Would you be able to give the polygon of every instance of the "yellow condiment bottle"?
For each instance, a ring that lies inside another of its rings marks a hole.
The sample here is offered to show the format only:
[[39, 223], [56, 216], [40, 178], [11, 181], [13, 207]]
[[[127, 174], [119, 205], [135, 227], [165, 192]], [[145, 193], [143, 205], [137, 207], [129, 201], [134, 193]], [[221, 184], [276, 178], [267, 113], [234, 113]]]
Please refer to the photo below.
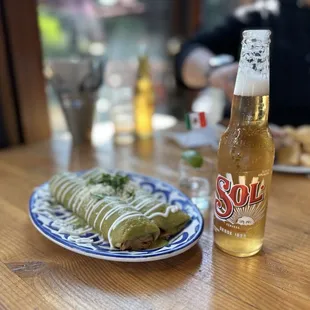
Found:
[[139, 63], [136, 82], [135, 87], [134, 104], [135, 126], [135, 132], [137, 137], [143, 139], [152, 137], [153, 131], [152, 118], [154, 111], [154, 103], [155, 99], [149, 64], [148, 56], [145, 54], [139, 57]]

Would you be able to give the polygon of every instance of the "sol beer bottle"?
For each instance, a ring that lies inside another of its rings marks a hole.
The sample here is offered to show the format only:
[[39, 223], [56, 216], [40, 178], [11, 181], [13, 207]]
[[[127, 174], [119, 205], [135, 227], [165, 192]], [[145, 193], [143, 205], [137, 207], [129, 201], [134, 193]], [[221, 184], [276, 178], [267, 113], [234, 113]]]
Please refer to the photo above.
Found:
[[270, 188], [274, 158], [274, 144], [268, 128], [269, 96], [269, 54], [270, 30], [249, 30], [243, 32], [242, 48], [231, 111], [231, 116], [229, 126], [221, 138], [218, 153], [218, 175], [216, 181], [216, 188], [214, 226], [214, 242], [223, 251], [235, 256], [244, 257], [256, 254], [262, 248], [265, 227], [268, 196]]

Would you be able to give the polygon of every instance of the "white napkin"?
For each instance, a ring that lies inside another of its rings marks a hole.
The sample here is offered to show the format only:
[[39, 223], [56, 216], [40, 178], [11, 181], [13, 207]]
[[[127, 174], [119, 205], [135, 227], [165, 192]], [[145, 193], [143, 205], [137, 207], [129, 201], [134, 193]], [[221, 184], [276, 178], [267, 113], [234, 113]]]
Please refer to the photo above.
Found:
[[219, 138], [225, 129], [225, 127], [220, 125], [211, 125], [204, 128], [198, 129], [193, 130], [185, 132], [171, 132], [165, 133], [165, 137], [172, 140], [177, 143], [180, 147], [185, 148], [196, 148], [204, 146], [209, 146], [213, 148], [213, 149], [217, 149], [218, 147]]

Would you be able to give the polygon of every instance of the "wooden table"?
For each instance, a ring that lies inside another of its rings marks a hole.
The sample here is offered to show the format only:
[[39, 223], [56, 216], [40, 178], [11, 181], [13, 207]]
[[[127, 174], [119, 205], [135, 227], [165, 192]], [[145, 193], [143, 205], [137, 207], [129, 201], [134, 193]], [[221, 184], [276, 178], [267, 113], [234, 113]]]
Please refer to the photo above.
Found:
[[152, 141], [146, 141], [127, 147], [116, 147], [110, 142], [98, 147], [84, 146], [72, 150], [70, 141], [54, 141], [2, 151], [0, 153], [0, 213], [0, 309], [167, 309], [310, 309], [310, 180], [303, 176], [274, 175], [270, 200], [264, 248], [260, 254], [250, 258], [242, 259], [229, 256], [213, 247], [210, 213], [205, 214], [206, 223], [203, 235], [198, 245], [184, 254], [162, 261], [147, 263], [117, 263], [93, 259], [70, 252], [54, 244], [39, 234], [32, 225], [28, 217], [28, 200], [33, 188], [50, 178], [54, 173], [64, 170], [76, 170], [89, 168], [97, 165], [134, 171], [158, 177], [173, 184], [177, 183], [177, 167], [180, 151], [178, 147], [159, 137]]

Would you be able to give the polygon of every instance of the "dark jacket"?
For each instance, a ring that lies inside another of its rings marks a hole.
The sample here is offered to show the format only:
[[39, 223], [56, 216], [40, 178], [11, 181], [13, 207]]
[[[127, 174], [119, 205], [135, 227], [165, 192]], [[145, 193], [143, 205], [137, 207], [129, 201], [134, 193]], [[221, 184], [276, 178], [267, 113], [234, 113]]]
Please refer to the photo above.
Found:
[[299, 8], [296, 4], [296, 0], [281, 0], [280, 3], [275, 0], [265, 2], [265, 6], [260, 3], [242, 7], [237, 10], [234, 15], [227, 18], [224, 24], [218, 27], [213, 32], [199, 34], [195, 37], [184, 44], [176, 59], [177, 69], [177, 79], [182, 85], [181, 70], [183, 61], [192, 49], [199, 46], [208, 47], [213, 53], [218, 54], [227, 53], [233, 55], [237, 60], [239, 57], [242, 32], [244, 29], [264, 28], [272, 30], [272, 41], [270, 53], [271, 58], [270, 87], [270, 121], [279, 125], [290, 124], [296, 126], [302, 124], [310, 124], [310, 8]]

